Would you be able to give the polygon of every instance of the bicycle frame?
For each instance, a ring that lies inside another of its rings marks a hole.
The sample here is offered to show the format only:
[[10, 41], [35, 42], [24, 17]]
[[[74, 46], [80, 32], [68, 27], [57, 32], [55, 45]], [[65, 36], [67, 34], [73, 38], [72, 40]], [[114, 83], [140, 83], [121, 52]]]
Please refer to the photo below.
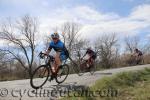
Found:
[[[83, 63], [77, 64], [71, 57], [68, 58], [71, 60], [71, 61], [75, 66], [73, 66], [74, 71], [80, 76], [83, 75], [83, 72], [82, 71], [83, 71], [83, 69], [85, 69], [85, 67], [87, 67], [87, 66], [82, 66]], [[76, 68], [75, 66], [77, 66]], [[83, 57], [82, 57], [83, 58]], [[81, 66], [82, 66], [82, 67]], [[78, 67], [78, 68], [77, 68]], [[83, 69], [82, 69], [83, 68]], [[81, 70], [82, 69], [82, 70]]]
[[[45, 65], [49, 66], [50, 71], [51, 69], [52, 74], [54, 74], [53, 70], [52, 69], [51, 63], [55, 63], [55, 59], [52, 55], [48, 55], [46, 59], [45, 60]], [[62, 65], [66, 64], [67, 60], [64, 60], [61, 65]], [[58, 72], [59, 67], [57, 70]], [[44, 53], [43, 52], [43, 54], [44, 54]]]

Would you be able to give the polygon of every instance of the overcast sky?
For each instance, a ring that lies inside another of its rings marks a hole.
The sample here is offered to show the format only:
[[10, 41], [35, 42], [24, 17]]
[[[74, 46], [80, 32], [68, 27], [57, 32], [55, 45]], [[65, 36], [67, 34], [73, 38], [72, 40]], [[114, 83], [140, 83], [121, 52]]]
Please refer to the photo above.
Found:
[[0, 19], [2, 20], [7, 17], [17, 18], [25, 15], [28, 14], [35, 17], [38, 17], [40, 21], [40, 29], [41, 33], [45, 34], [49, 34], [55, 26], [59, 26], [63, 23], [67, 21], [71, 21], [79, 23], [83, 25], [83, 27], [81, 31], [82, 35], [87, 37], [91, 39], [93, 39], [99, 35], [107, 33], [116, 33], [120, 35], [120, 36], [124, 36], [128, 35], [133, 36], [135, 35], [140, 36], [143, 38], [150, 36], [150, 0], [0, 0]]

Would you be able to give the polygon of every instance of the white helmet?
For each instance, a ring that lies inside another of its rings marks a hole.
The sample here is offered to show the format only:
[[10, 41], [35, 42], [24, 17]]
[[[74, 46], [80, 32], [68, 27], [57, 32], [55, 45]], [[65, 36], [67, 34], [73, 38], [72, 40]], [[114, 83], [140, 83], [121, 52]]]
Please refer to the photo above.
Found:
[[51, 38], [59, 38], [59, 34], [57, 33], [53, 33], [51, 36]]

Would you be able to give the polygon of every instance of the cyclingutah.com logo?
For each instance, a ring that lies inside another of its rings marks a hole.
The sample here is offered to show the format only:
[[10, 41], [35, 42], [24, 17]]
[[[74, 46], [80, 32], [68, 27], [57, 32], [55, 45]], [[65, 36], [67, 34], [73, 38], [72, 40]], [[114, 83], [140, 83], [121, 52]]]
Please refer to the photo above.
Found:
[[118, 95], [118, 90], [112, 89], [113, 88], [99, 90], [93, 91], [92, 92], [89, 88], [85, 89], [61, 89], [63, 90], [59, 89], [60, 90], [54, 89], [40, 89], [36, 90], [32, 89], [15, 89], [9, 90], [5, 88], [1, 88], [3, 89], [0, 89], [0, 98], [7, 98], [8, 96], [14, 98], [21, 98], [25, 97], [34, 98], [32, 97], [37, 98], [42, 98], [51, 97], [55, 98], [64, 97], [117, 97]]

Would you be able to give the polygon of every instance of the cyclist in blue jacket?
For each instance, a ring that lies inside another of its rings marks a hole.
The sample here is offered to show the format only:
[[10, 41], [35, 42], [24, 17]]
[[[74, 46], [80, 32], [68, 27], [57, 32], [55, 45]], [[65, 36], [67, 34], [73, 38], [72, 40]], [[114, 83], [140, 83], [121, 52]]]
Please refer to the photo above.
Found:
[[62, 61], [67, 59], [68, 57], [68, 53], [67, 49], [66, 49], [64, 44], [59, 38], [59, 34], [58, 33], [54, 33], [51, 35], [52, 41], [50, 43], [48, 48], [46, 52], [46, 55], [48, 55], [51, 51], [53, 48], [56, 52], [56, 54], [54, 58], [55, 58], [55, 62], [56, 62], [53, 66], [52, 64], [52, 69], [54, 73], [55, 73], [60, 65], [61, 65]]

